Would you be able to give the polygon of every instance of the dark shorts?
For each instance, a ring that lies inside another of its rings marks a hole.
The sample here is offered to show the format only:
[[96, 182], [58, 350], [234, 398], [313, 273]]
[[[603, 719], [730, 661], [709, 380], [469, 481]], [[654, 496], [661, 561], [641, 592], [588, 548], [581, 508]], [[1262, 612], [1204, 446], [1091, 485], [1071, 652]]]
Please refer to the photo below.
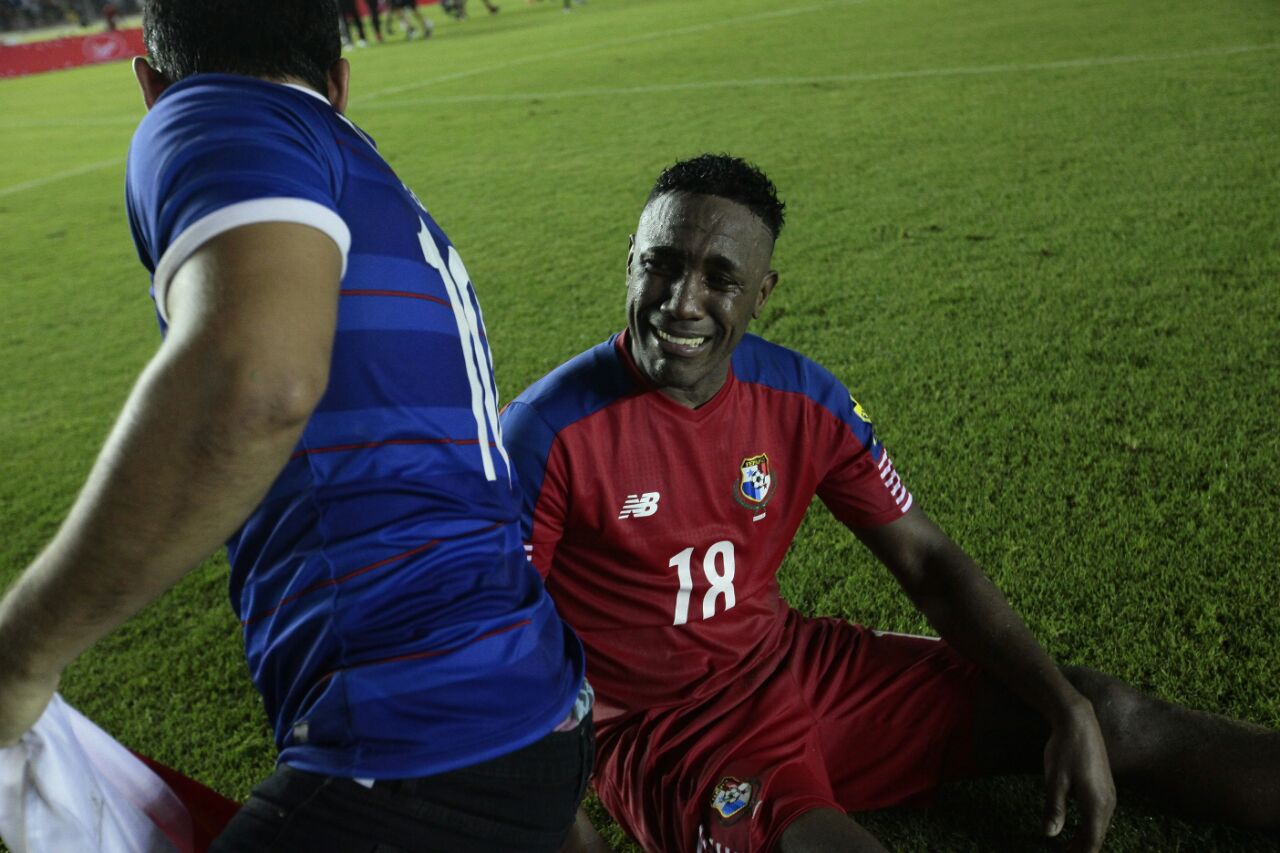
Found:
[[417, 7], [417, 0], [390, 0], [390, 7], [394, 9], [412, 9]]
[[316, 853], [409, 853], [452, 853], [456, 851], [557, 853], [570, 828], [592, 769], [595, 736], [589, 717], [572, 731], [551, 734], [511, 754], [462, 769], [419, 779], [380, 781], [369, 788], [353, 780], [319, 775], [281, 766], [257, 788], [210, 849], [210, 853]]
[[918, 801], [946, 779], [973, 771], [973, 700], [985, 676], [943, 642], [934, 639], [879, 633], [841, 620], [804, 618], [794, 613], [788, 619], [788, 656], [777, 668], [697, 706], [657, 710], [617, 726], [602, 725], [595, 788], [605, 806], [646, 850], [730, 850], [734, 853], [774, 850], [785, 827], [805, 812], [823, 807], [853, 812]]

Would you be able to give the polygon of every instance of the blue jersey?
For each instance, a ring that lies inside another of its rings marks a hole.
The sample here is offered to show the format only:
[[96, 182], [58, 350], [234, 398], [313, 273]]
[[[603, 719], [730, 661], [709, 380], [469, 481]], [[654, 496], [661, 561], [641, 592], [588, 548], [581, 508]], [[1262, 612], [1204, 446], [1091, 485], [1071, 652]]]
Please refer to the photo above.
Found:
[[491, 357], [476, 296], [463, 262], [447, 237], [377, 152], [371, 140], [314, 91], [232, 75], [200, 75], [171, 86], [140, 125], [130, 149], [127, 183], [128, 216], [163, 328], [167, 288], [174, 271], [202, 244], [228, 229], [257, 221], [306, 223], [331, 235], [345, 256], [329, 385], [290, 460], [262, 502], [228, 543], [231, 602], [243, 625], [249, 667], [274, 726], [282, 762], [311, 772], [369, 778], [401, 778], [442, 772], [504, 754], [542, 737], [567, 716], [583, 678], [582, 648], [558, 616], [523, 550], [519, 530], [520, 496], [502, 440]]

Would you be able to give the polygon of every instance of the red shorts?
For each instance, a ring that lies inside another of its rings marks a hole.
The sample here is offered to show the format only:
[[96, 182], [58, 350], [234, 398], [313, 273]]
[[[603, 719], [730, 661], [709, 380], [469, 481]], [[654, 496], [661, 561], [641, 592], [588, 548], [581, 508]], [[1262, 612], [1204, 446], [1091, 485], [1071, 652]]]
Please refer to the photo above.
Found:
[[597, 749], [596, 791], [606, 808], [647, 851], [750, 853], [775, 849], [784, 829], [801, 814], [820, 807], [859, 812], [918, 800], [946, 779], [973, 772], [972, 716], [981, 672], [940, 640], [878, 633], [837, 619], [812, 619], [790, 613], [783, 646], [789, 649], [778, 665], [703, 704], [657, 710], [615, 726], [602, 726]]

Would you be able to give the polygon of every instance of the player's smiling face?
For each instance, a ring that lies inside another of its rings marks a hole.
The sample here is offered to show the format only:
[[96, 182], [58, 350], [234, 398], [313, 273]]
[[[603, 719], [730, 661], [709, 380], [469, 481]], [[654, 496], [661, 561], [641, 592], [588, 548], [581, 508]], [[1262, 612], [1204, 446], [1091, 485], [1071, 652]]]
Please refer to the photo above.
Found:
[[754, 317], [758, 316], [778, 278], [770, 268], [773, 239], [766, 225], [744, 205], [716, 196], [672, 192], [655, 198], [643, 211], [627, 260], [627, 306], [630, 352], [638, 367], [668, 396], [693, 409], [711, 399], [727, 379], [730, 357]]

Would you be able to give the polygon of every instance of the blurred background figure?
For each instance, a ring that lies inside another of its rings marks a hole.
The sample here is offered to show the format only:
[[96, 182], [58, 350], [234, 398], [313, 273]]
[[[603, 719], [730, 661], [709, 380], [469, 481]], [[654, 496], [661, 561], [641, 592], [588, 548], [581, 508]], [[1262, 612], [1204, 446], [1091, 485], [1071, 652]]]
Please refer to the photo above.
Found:
[[[422, 15], [417, 6], [416, 0], [391, 0], [390, 5], [392, 9], [398, 11], [401, 22], [405, 29], [406, 40], [411, 40], [416, 37], [418, 31], [414, 27], [410, 21], [410, 13], [416, 20], [424, 38], [429, 37], [433, 32], [433, 23]], [[391, 25], [392, 17], [389, 13], [387, 20], [389, 32]]]
[[[583, 5], [586, 0], [563, 0], [563, 9], [566, 13], [572, 11], [572, 6], [577, 5]], [[541, 2], [541, 0], [526, 0], [531, 5], [536, 2]]]
[[[445, 13], [453, 17], [458, 20], [462, 20], [468, 17], [466, 11], [466, 4], [467, 0], [441, 0], [441, 6]], [[490, 14], [497, 14], [501, 9], [490, 0], [481, 0]]]
[[339, 0], [340, 14], [340, 22], [344, 45], [349, 46], [353, 43], [351, 24], [355, 25], [355, 37], [354, 42], [355, 46], [363, 48], [368, 46], [364, 24], [361, 16], [354, 0]]
[[364, 4], [367, 9], [376, 40], [380, 43], [384, 42], [381, 21], [377, 0], [364, 0]]

